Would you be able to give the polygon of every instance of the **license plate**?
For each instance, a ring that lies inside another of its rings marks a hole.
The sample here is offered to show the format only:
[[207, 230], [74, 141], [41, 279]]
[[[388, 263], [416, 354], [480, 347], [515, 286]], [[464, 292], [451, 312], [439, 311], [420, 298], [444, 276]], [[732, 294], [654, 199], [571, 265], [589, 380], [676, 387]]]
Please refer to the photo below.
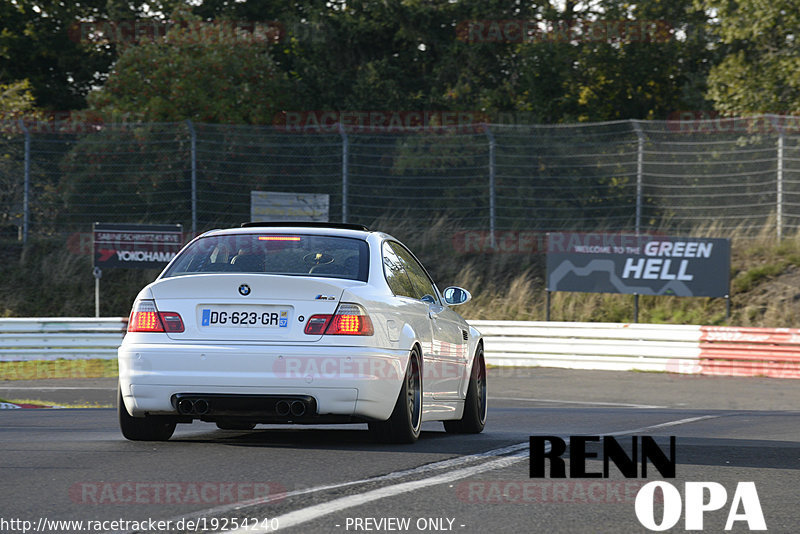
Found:
[[272, 307], [232, 307], [218, 306], [216, 307], [203, 307], [200, 311], [200, 325], [204, 327], [242, 327], [265, 328], [288, 328], [290, 310]]

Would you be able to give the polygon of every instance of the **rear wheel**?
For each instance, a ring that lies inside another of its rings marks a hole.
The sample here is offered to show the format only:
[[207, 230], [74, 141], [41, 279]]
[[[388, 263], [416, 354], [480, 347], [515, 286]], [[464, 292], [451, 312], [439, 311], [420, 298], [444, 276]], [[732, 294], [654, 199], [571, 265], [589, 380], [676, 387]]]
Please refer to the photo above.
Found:
[[467, 391], [463, 415], [460, 420], [443, 421], [445, 430], [449, 433], [481, 433], [485, 426], [487, 411], [487, 392], [486, 371], [482, 345], [479, 347], [475, 357]]
[[157, 416], [134, 417], [129, 414], [124, 404], [121, 391], [118, 385], [118, 391], [117, 408], [120, 428], [124, 437], [129, 440], [138, 441], [167, 441], [172, 435], [176, 427], [176, 422], [167, 417]]
[[420, 369], [420, 360], [418, 348], [414, 348], [410, 354], [409, 361], [404, 380], [393, 411], [390, 417], [387, 421], [369, 423], [370, 430], [379, 441], [391, 443], [414, 443], [420, 436], [422, 403], [422, 381]]

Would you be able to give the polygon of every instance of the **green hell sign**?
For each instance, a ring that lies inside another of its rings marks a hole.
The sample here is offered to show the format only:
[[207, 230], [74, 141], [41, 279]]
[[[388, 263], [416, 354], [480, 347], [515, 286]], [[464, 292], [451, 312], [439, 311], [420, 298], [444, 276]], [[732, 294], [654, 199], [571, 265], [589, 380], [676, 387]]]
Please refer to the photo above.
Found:
[[547, 247], [547, 291], [588, 292], [705, 297], [725, 297], [729, 295], [730, 251], [730, 239], [702, 238], [650, 235], [586, 233], [549, 233]]

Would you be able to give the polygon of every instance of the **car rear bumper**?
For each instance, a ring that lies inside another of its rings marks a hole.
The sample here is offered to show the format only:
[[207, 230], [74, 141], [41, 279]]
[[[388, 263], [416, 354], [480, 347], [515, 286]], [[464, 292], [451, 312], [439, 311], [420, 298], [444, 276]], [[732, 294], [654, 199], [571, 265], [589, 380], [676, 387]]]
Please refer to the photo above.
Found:
[[313, 397], [316, 416], [344, 416], [367, 420], [385, 420], [390, 416], [399, 393], [408, 359], [408, 351], [362, 347], [321, 347], [277, 345], [159, 344], [127, 343], [118, 350], [120, 383], [124, 403], [129, 413], [135, 416], [150, 414], [178, 414], [174, 399], [180, 395], [304, 396]]

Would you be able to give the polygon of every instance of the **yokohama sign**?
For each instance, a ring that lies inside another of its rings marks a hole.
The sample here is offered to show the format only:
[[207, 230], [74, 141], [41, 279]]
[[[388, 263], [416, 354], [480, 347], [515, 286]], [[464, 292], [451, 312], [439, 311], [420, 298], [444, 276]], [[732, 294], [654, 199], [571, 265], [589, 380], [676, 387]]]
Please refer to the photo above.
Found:
[[182, 225], [153, 225], [102, 223], [95, 223], [93, 231], [94, 251], [94, 266], [101, 269], [112, 268], [161, 269], [173, 258], [183, 245]]

